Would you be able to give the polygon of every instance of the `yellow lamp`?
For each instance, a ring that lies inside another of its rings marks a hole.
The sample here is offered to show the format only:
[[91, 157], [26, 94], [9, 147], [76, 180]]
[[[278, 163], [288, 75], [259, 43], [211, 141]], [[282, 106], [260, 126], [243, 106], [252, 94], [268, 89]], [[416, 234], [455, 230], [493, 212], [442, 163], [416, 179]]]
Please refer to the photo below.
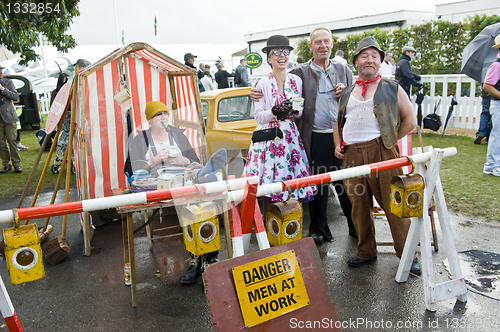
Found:
[[269, 205], [267, 213], [267, 234], [270, 245], [275, 246], [302, 239], [303, 210], [301, 203], [293, 199], [283, 202], [277, 202]]
[[418, 217], [423, 215], [423, 198], [425, 185], [423, 177], [419, 174], [407, 174], [409, 175], [396, 176], [391, 179], [391, 190], [390, 211], [394, 214], [400, 217], [405, 218]]
[[195, 255], [200, 255], [220, 250], [221, 246], [220, 241], [219, 223], [217, 213], [217, 205], [213, 202], [204, 202], [199, 204], [189, 205], [183, 208], [182, 215], [182, 222], [184, 243], [187, 251], [188, 251]]
[[18, 221], [16, 223], [16, 227], [3, 230], [3, 234], [5, 245], [5, 254], [12, 285], [14, 285], [43, 278], [45, 276], [41, 248], [39, 241], [38, 232], [36, 224], [31, 224], [19, 226]]

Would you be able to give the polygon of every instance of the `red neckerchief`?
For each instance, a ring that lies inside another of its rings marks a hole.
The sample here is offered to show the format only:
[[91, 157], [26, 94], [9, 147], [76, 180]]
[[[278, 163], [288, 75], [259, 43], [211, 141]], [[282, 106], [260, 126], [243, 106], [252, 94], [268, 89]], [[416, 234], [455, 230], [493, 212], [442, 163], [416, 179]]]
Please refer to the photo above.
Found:
[[362, 81], [358, 79], [356, 79], [356, 84], [363, 85], [362, 92], [362, 97], [365, 94], [366, 90], [368, 84], [374, 82], [382, 77], [381, 76], [379, 73], [374, 79], [367, 81]]

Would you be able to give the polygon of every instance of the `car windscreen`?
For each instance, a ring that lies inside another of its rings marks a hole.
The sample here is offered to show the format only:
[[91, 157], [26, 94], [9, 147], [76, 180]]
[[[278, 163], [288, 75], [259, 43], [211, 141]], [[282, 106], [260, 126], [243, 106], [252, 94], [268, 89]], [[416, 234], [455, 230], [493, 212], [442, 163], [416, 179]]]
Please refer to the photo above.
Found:
[[228, 122], [245, 120], [254, 118], [254, 102], [251, 100], [249, 95], [238, 96], [225, 98], [219, 101], [218, 110], [218, 114], [217, 114], [219, 122]]

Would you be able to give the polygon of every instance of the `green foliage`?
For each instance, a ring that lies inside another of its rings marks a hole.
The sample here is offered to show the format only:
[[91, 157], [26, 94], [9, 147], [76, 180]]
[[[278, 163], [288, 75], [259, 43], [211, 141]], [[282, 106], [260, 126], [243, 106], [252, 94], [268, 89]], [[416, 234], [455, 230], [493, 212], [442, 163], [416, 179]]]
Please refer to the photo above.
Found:
[[307, 39], [302, 39], [296, 43], [296, 46], [294, 51], [297, 56], [298, 57], [302, 57], [304, 62], [306, 62], [310, 60], [313, 56], [313, 55], [309, 48], [309, 40]]
[[[412, 70], [420, 75], [453, 74], [460, 74], [463, 49], [472, 39], [488, 25], [500, 22], [500, 15], [476, 15], [467, 18], [464, 22], [453, 23], [441, 20], [426, 22], [422, 24], [404, 28], [399, 28], [392, 30], [385, 30], [378, 28], [367, 30], [359, 34], [350, 34], [343, 38], [333, 36], [335, 41], [332, 53], [332, 58], [336, 50], [343, 50], [347, 61], [352, 64], [352, 58], [356, 51], [357, 45], [360, 40], [368, 36], [374, 36], [383, 50], [392, 50], [395, 61], [401, 56], [403, 46], [412, 45], [417, 51], [411, 63]], [[308, 60], [313, 57], [308, 47], [308, 42], [305, 38], [297, 43], [296, 54]], [[450, 89], [449, 94], [455, 94]]]
[[[37, 5], [32, 7], [28, 6], [24, 8], [22, 2], [9, 1], [0, 3], [0, 44], [5, 46], [9, 50], [14, 53], [20, 53], [22, 59], [20, 63], [25, 64], [30, 60], [34, 60], [41, 57], [31, 49], [40, 44], [39, 33], [49, 42], [61, 52], [66, 52], [77, 45], [73, 37], [65, 33], [72, 22], [73, 17], [80, 15], [78, 7], [79, 0], [51, 0], [50, 2], [42, 0], [32, 0], [26, 3]], [[15, 6], [19, 4], [22, 6]]]
[[486, 16], [485, 14], [481, 15], [476, 14], [476, 15], [468, 17], [466, 20], [466, 22], [469, 32], [466, 39], [466, 44], [473, 40], [484, 28], [490, 25], [500, 22], [500, 16], [496, 15]]

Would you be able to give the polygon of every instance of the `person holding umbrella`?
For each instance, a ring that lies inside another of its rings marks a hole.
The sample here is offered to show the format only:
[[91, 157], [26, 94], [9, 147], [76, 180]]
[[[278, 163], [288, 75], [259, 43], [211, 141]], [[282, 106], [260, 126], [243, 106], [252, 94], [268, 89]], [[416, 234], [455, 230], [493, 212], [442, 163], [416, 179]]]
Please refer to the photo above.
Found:
[[487, 159], [484, 165], [483, 173], [498, 176], [500, 176], [500, 34], [495, 37], [495, 44], [493, 48], [498, 49], [497, 58], [490, 66], [487, 71], [484, 81], [483, 90], [488, 93], [491, 97], [490, 111], [492, 123], [492, 128], [490, 134], [487, 152]]
[[[495, 42], [495, 38], [500, 32], [500, 22], [485, 27], [466, 47], [463, 52], [462, 59], [461, 73], [465, 74], [478, 82], [484, 83], [486, 73], [491, 64], [497, 59], [497, 50], [493, 47], [499, 42]], [[483, 138], [486, 138], [486, 142], [489, 142], [489, 136], [491, 129], [491, 115], [489, 111], [491, 96], [483, 90], [482, 93], [482, 110], [480, 116], [479, 128], [474, 141], [475, 144], [480, 144]]]

